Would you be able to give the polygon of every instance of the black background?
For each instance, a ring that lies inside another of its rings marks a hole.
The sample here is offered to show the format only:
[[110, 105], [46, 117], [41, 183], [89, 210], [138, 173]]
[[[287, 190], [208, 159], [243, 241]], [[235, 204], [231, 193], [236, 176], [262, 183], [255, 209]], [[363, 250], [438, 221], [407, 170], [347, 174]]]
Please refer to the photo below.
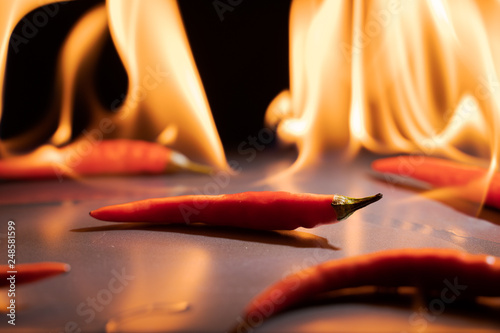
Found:
[[[282, 90], [288, 88], [288, 24], [290, 0], [219, 0], [180, 0], [179, 4], [192, 50], [209, 102], [220, 137], [226, 150], [236, 147], [250, 135], [256, 135], [263, 126], [264, 113], [271, 100]], [[0, 137], [6, 139], [30, 130], [44, 117], [53, 100], [55, 86], [54, 81], [57, 58], [63, 42], [72, 26], [82, 14], [103, 0], [77, 0], [58, 6], [58, 13], [49, 19], [26, 44], [18, 44], [16, 53], [13, 45], [9, 46], [4, 92], [4, 112], [0, 130]], [[110, 37], [100, 57], [99, 66], [94, 79], [102, 105], [107, 106], [127, 90], [127, 77]], [[86, 111], [76, 109], [73, 127], [77, 134], [85, 127]], [[213, 3], [226, 5], [233, 8], [222, 13], [223, 21]], [[21, 36], [24, 22], [20, 21], [13, 33]], [[33, 23], [34, 10], [24, 18]]]

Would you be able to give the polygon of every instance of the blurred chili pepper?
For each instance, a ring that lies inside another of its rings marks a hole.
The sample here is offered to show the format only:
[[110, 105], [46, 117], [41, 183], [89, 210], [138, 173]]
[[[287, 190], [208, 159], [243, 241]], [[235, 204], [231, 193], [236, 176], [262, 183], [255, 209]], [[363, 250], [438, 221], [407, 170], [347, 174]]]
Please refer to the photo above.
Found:
[[[0, 287], [9, 286], [13, 280], [15, 281], [15, 285], [33, 282], [46, 278], [69, 272], [71, 267], [67, 264], [58, 262], [38, 262], [36, 263], [31, 263], [17, 264], [12, 268], [7, 265], [0, 265]], [[14, 271], [17, 273], [8, 273]]]
[[116, 140], [106, 140], [93, 144], [83, 141], [78, 141], [62, 148], [47, 145], [39, 148], [34, 152], [30, 154], [10, 157], [0, 160], [0, 178], [7, 179], [41, 179], [67, 177], [104, 175], [141, 174], [160, 174], [171, 171], [176, 171], [181, 169], [208, 174], [212, 171], [211, 167], [194, 163], [181, 154], [157, 143], [135, 140], [118, 139]]
[[498, 285], [500, 278], [500, 258], [486, 255], [475, 255], [455, 250], [447, 249], [429, 248], [425, 249], [401, 249], [389, 250], [342, 259], [328, 261], [315, 266], [304, 269], [288, 276], [269, 287], [254, 298], [248, 305], [239, 319], [238, 325], [235, 331], [246, 331], [262, 323], [265, 319], [324, 292], [348, 288], [367, 286], [394, 287], [406, 286], [417, 287], [427, 291], [437, 291], [449, 298], [455, 298], [463, 294], [470, 296], [488, 296], [495, 297], [500, 296], [500, 289]]
[[[483, 198], [483, 194], [486, 190], [484, 183], [480, 181], [487, 176], [488, 171], [483, 168], [475, 166], [471, 166], [443, 159], [423, 156], [399, 156], [388, 158], [380, 159], [373, 162], [372, 167], [375, 171], [405, 176], [422, 181], [426, 182], [436, 187], [458, 187], [460, 190], [455, 192], [459, 196], [472, 201], [481, 202]], [[492, 175], [486, 195], [485, 200], [485, 204], [500, 209], [500, 173], [497, 172]]]
[[189, 195], [145, 200], [99, 208], [90, 212], [91, 216], [101, 220], [119, 222], [183, 223], [200, 222], [215, 225], [271, 230], [290, 230], [300, 227], [312, 228], [318, 225], [343, 220], [349, 216], [355, 211], [382, 198], [382, 194], [358, 199], [339, 195], [328, 195], [304, 193], [297, 194], [281, 191], [264, 191], [260, 192], [248, 192], [210, 196], [211, 195]]

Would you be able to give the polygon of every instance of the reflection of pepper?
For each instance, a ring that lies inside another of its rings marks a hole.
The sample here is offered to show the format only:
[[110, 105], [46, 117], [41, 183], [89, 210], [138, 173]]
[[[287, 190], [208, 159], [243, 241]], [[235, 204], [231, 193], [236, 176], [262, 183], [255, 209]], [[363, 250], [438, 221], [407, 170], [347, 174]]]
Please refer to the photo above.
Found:
[[[465, 199], [481, 202], [484, 184], [474, 181], [479, 181], [487, 175], [487, 170], [483, 168], [474, 166], [470, 166], [455, 162], [442, 159], [422, 156], [401, 156], [376, 160], [372, 164], [372, 168], [377, 171], [385, 173], [390, 173], [409, 177], [426, 182], [437, 187], [463, 187], [463, 191], [456, 192]], [[492, 176], [486, 196], [485, 200], [485, 204], [493, 207], [500, 208], [500, 173], [496, 172]]]
[[355, 211], [382, 198], [381, 194], [359, 199], [351, 198], [342, 195], [294, 194], [287, 192], [281, 192], [265, 191], [261, 192], [247, 192], [214, 196], [202, 195], [191, 195], [144, 200], [125, 204], [104, 207], [90, 212], [91, 216], [101, 220], [119, 222], [187, 223], [194, 222], [199, 222], [216, 225], [272, 230], [290, 230], [300, 227], [312, 228], [317, 225], [341, 220], [347, 218]]
[[39, 179], [82, 176], [88, 176], [112, 174], [161, 174], [168, 171], [182, 169], [205, 173], [211, 172], [211, 167], [197, 164], [189, 160], [183, 155], [157, 143], [135, 140], [118, 139], [116, 140], [104, 140], [100, 142], [92, 143], [84, 140], [75, 142], [62, 148], [57, 148], [53, 146], [45, 146], [30, 154], [10, 157], [0, 161], [0, 178], [7, 179]]
[[[38, 262], [36, 263], [32, 263], [16, 264], [13, 268], [6, 265], [0, 265], [0, 287], [5, 286], [9, 286], [14, 280], [16, 285], [32, 282], [64, 273], [69, 272], [70, 268], [68, 264], [56, 262]], [[13, 275], [13, 281], [10, 279]], [[13, 271], [16, 273], [8, 273]]]
[[500, 289], [498, 284], [500, 280], [500, 258], [483, 255], [474, 255], [450, 249], [398, 249], [385, 251], [354, 257], [328, 261], [292, 274], [268, 288], [251, 301], [245, 310], [239, 324], [245, 326], [256, 326], [268, 317], [324, 292], [347, 288], [367, 286], [393, 287], [406, 286], [418, 287], [428, 291], [439, 291], [440, 295], [450, 301], [455, 299], [461, 294], [466, 294], [472, 296], [500, 296]]

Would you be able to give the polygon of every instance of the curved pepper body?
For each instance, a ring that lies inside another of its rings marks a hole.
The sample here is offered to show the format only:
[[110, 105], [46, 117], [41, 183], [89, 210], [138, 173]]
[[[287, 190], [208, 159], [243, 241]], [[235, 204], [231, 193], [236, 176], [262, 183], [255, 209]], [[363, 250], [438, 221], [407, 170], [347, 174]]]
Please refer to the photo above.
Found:
[[447, 296], [457, 297], [461, 295], [499, 297], [500, 293], [498, 283], [500, 279], [500, 258], [484, 255], [474, 255], [455, 250], [431, 248], [427, 249], [404, 249], [388, 250], [359, 256], [328, 261], [300, 271], [286, 277], [268, 288], [255, 297], [246, 308], [242, 316], [244, 322], [251, 326], [257, 317], [264, 319], [289, 308], [322, 293], [341, 289], [368, 286], [394, 287], [407, 286], [418, 287], [422, 289], [441, 292], [446, 289]]

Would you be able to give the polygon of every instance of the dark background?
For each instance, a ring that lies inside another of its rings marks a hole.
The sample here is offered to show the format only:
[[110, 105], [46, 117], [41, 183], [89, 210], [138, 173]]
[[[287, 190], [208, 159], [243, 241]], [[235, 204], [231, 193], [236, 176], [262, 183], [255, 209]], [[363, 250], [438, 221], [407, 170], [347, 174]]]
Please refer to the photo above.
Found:
[[[264, 113], [271, 100], [282, 90], [288, 88], [288, 21], [290, 0], [221, 0], [217, 2], [212, 0], [180, 0], [179, 4], [192, 50], [213, 114], [220, 137], [226, 150], [236, 147], [250, 135], [255, 135], [263, 126]], [[99, 0], [78, 0], [59, 5], [58, 13], [49, 19], [26, 44], [18, 44], [16, 53], [13, 46], [9, 45], [4, 94], [4, 112], [0, 130], [0, 138], [6, 139], [30, 130], [42, 119], [52, 103], [55, 87], [54, 78], [58, 55], [64, 40], [71, 27], [86, 10], [103, 1]], [[100, 57], [98, 70], [95, 75], [95, 83], [103, 106], [107, 106], [127, 90], [127, 77], [110, 37]], [[85, 110], [76, 109], [73, 127], [77, 134], [85, 127]], [[21, 36], [25, 21], [20, 21], [14, 32]], [[33, 22], [35, 10], [26, 16], [26, 20]], [[227, 6], [221, 16], [215, 8], [214, 3], [222, 9]]]

